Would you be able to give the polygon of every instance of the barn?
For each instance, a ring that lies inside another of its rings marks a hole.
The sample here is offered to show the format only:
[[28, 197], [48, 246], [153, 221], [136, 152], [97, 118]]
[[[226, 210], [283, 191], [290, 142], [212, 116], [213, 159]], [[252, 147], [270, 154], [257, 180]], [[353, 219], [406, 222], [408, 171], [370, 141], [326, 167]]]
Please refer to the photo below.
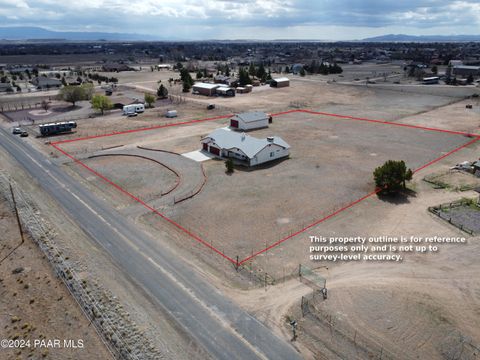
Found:
[[246, 131], [268, 127], [269, 121], [269, 115], [263, 112], [244, 112], [246, 113], [235, 114], [230, 120], [230, 127], [235, 130], [239, 130]]
[[282, 138], [274, 136], [263, 139], [259, 139], [248, 135], [244, 133], [233, 132], [226, 129], [217, 129], [201, 140], [203, 150], [219, 157], [224, 158], [229, 158], [234, 159], [238, 163], [249, 166], [255, 166], [275, 160], [288, 157], [290, 147]]
[[205, 83], [199, 82], [194, 84], [192, 88], [192, 92], [195, 94], [199, 94], [207, 96], [212, 96], [216, 94], [216, 89], [221, 86], [219, 84]]
[[290, 81], [288, 78], [284, 77], [280, 78], [276, 78], [271, 80], [270, 82], [270, 86], [273, 87], [279, 88], [283, 87], [287, 87], [290, 85]]

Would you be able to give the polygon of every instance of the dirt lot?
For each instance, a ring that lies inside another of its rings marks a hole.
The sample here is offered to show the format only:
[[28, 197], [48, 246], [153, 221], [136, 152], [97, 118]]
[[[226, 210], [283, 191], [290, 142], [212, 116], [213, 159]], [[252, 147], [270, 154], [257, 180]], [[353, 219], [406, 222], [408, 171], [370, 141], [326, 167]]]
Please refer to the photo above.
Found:
[[[296, 344], [305, 358], [325, 359], [346, 358], [371, 358], [474, 359], [480, 347], [479, 317], [478, 238], [469, 237], [466, 246], [442, 246], [438, 254], [408, 256], [402, 264], [380, 263], [321, 264], [308, 261], [308, 235], [342, 236], [371, 235], [467, 235], [427, 212], [427, 207], [476, 195], [468, 191], [459, 193], [452, 189], [435, 189], [421, 179], [426, 176], [446, 173], [453, 164], [479, 158], [480, 147], [478, 143], [452, 155], [415, 175], [411, 187], [415, 192], [412, 196], [391, 201], [372, 197], [312, 229], [257, 257], [238, 273], [226, 262], [151, 215], [140, 217], [139, 206], [88, 172], [56, 153], [39, 141], [30, 137], [27, 141], [53, 156], [51, 160], [66, 164], [65, 169], [98, 194], [117, 206], [128, 216], [133, 217], [147, 230], [156, 234], [159, 242], [169, 243], [191, 262], [224, 291], [282, 336], [289, 339], [292, 333], [285, 322], [286, 314], [299, 320], [299, 338]], [[212, 161], [204, 163], [208, 178], [207, 185], [198, 196], [173, 208], [164, 207], [170, 216], [220, 244], [220, 250], [249, 254], [253, 244], [264, 247], [264, 238], [278, 238], [296, 228], [307, 214], [325, 214], [371, 189], [371, 170], [386, 159], [399, 156], [414, 168], [467, 141], [462, 137], [398, 128], [339, 120], [314, 121], [299, 115], [292, 115], [282, 124], [276, 120], [271, 129], [292, 145], [292, 158], [272, 167], [260, 170], [250, 187], [251, 172], [237, 170], [231, 177], [224, 175], [224, 163]], [[253, 93], [229, 99], [213, 99], [218, 106], [214, 112], [206, 111], [205, 106], [212, 98], [189, 95], [186, 102], [174, 104], [180, 115], [176, 120], [167, 120], [159, 115], [170, 105], [149, 111], [133, 119], [126, 119], [115, 113], [99, 118], [81, 120], [77, 133], [53, 138], [58, 140], [195, 119], [251, 109], [259, 109], [272, 112], [300, 107], [310, 107], [317, 110], [469, 132], [478, 132], [478, 104], [471, 110], [464, 109], [469, 100], [461, 100], [470, 89], [437, 87], [351, 86], [326, 83], [323, 77], [292, 78], [290, 89], [255, 88]], [[225, 126], [226, 121], [219, 120], [184, 126], [65, 144], [66, 149], [82, 159], [103, 148], [122, 145], [128, 149], [140, 145], [183, 153], [198, 148], [200, 138], [216, 128]], [[161, 171], [143, 161], [131, 161], [132, 172], [126, 168], [117, 173], [119, 162], [97, 164], [92, 160], [92, 165], [116, 175], [119, 182], [148, 199], [156, 196], [155, 191], [144, 191], [143, 183], [160, 190]], [[328, 280], [329, 300], [319, 303], [312, 310], [315, 316], [300, 318], [300, 297], [312, 291], [294, 279], [299, 263], [313, 267], [328, 265], [321, 272]], [[148, 71], [140, 79], [128, 74], [120, 81], [139, 90], [156, 87], [157, 78], [148, 79]], [[278, 285], [258, 288], [265, 272]], [[109, 274], [109, 267], [89, 256], [91, 265], [100, 267], [104, 274]], [[240, 214], [223, 205], [226, 199], [242, 207]], [[127, 291], [115, 286], [130, 305], [134, 303]], [[89, 248], [71, 244], [82, 255], [89, 253]], [[148, 165], [148, 171], [143, 178], [134, 172]], [[239, 285], [255, 290], [243, 291], [238, 289], [239, 279], [247, 279]], [[146, 325], [153, 326], [146, 312], [142, 312]], [[239, 188], [237, 197], [231, 198], [231, 187]], [[251, 135], [266, 136], [270, 130], [262, 130]], [[283, 192], [271, 179], [282, 180]], [[239, 216], [242, 222], [231, 221]], [[329, 326], [333, 318], [336, 327]]]
[[[371, 176], [373, 169], [389, 159], [404, 159], [411, 168], [416, 169], [468, 141], [464, 136], [386, 125], [375, 124], [300, 113], [293, 113], [276, 117], [274, 123], [267, 129], [251, 132], [250, 135], [261, 138], [274, 134], [281, 137], [291, 145], [291, 158], [278, 163], [252, 170], [240, 168], [231, 176], [226, 175], [223, 161], [209, 160], [204, 165], [208, 181], [202, 191], [192, 199], [175, 205], [164, 205], [158, 209], [173, 220], [192, 231], [233, 258], [238, 255], [241, 259], [364, 196], [374, 188]], [[125, 161], [121, 158], [108, 158], [87, 160], [87, 164], [144, 201], [150, 201], [154, 187], [160, 191], [161, 177], [157, 174], [161, 167], [142, 159], [132, 158], [128, 172], [136, 172], [143, 180], [125, 173]], [[188, 152], [199, 148], [200, 133], [219, 124], [213, 123], [201, 124], [168, 129], [167, 134], [163, 133], [164, 129], [154, 130], [150, 133], [135, 134], [143, 146], [146, 142], [150, 148], [179, 152]], [[129, 198], [115, 196], [114, 201], [122, 201], [117, 206], [124, 207], [132, 203]], [[146, 223], [156, 223], [154, 214], [148, 214], [142, 221]], [[93, 183], [104, 187], [103, 181], [89, 175]], [[102, 142], [102, 138], [86, 141], [89, 147], [93, 141]], [[77, 150], [83, 141], [70, 144]], [[69, 143], [63, 145], [66, 150], [71, 151]], [[125, 136], [119, 135], [117, 141]], [[238, 221], [239, 213], [242, 220]]]
[[[0, 266], [0, 334], [2, 339], [9, 339], [30, 340], [32, 348], [16, 349], [0, 349], [0, 358], [5, 359], [22, 359], [33, 358], [60, 359], [90, 359], [95, 358], [110, 359], [110, 354], [74, 300], [70, 295], [62, 282], [54, 275], [48, 262], [33, 241], [27, 236], [25, 243], [21, 246], [6, 260]], [[20, 241], [20, 236], [15, 217], [8, 203], [2, 198], [0, 202], [0, 227], [3, 233], [0, 248], [0, 258], [4, 258]], [[82, 340], [84, 345], [83, 349], [50, 349], [33, 346], [35, 339], [42, 340], [65, 339]]]

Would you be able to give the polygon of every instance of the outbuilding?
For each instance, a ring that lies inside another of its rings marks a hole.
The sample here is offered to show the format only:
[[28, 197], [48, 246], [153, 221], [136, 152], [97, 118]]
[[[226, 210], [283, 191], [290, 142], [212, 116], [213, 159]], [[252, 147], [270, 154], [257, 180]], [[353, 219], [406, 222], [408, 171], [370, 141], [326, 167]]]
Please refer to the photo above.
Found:
[[259, 139], [248, 135], [244, 133], [233, 132], [226, 129], [217, 129], [201, 140], [203, 150], [218, 157], [225, 158], [230, 158], [235, 160], [239, 163], [249, 166], [255, 166], [275, 160], [288, 157], [290, 147], [282, 138], [274, 136], [263, 139]]
[[453, 66], [453, 75], [458, 76], [471, 76], [469, 75], [475, 76], [479, 76], [480, 74], [480, 66], [479, 66], [457, 65], [459, 66]]
[[205, 83], [199, 82], [194, 84], [192, 88], [192, 92], [207, 96], [212, 96], [216, 94], [216, 89], [220, 87], [220, 85], [219, 84]]
[[284, 77], [280, 78], [276, 78], [271, 80], [270, 82], [270, 86], [273, 87], [279, 88], [284, 87], [288, 87], [290, 83], [290, 81], [288, 78]]
[[269, 115], [263, 112], [244, 112], [246, 113], [235, 114], [230, 120], [230, 127], [235, 130], [239, 130], [246, 131], [268, 127], [269, 121]]
[[225, 86], [221, 86], [217, 88], [216, 91], [217, 94], [222, 96], [231, 97], [235, 96], [235, 89], [231, 87]]

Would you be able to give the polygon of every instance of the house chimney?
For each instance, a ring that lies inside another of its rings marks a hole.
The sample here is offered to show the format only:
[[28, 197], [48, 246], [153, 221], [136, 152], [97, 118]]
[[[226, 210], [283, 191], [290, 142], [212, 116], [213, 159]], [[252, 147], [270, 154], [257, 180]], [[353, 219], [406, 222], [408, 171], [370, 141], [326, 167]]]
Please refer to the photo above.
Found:
[[274, 141], [274, 137], [267, 137], [267, 141], [273, 143]]

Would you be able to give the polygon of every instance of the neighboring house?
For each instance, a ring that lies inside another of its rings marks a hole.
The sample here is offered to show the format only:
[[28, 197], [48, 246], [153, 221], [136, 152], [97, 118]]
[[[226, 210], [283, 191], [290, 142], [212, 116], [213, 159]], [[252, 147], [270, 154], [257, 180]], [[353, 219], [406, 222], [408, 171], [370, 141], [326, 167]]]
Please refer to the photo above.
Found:
[[469, 75], [475, 76], [479, 76], [480, 74], [480, 66], [475, 66], [459, 65], [453, 67], [453, 75], [458, 76], [471, 76]]
[[284, 77], [280, 78], [272, 79], [269, 86], [279, 88], [284, 87], [288, 87], [290, 83], [290, 81], [288, 78]]
[[258, 139], [242, 133], [233, 132], [226, 129], [217, 129], [201, 140], [203, 150], [222, 158], [232, 158], [243, 164], [250, 166], [255, 166], [275, 160], [288, 157], [290, 146], [284, 140], [279, 137], [269, 137], [265, 139]]
[[264, 128], [268, 127], [269, 121], [269, 115], [263, 112], [244, 112], [246, 113], [235, 114], [230, 120], [230, 127], [236, 130], [240, 130], [247, 131], [255, 129]]
[[218, 84], [225, 84], [230, 86], [231, 81], [230, 77], [223, 75], [216, 75], [214, 78], [214, 82]]
[[34, 78], [31, 82], [37, 89], [42, 89], [59, 88], [63, 85], [62, 84], [61, 80], [54, 78], [49, 78], [45, 77], [41, 76], [43, 77], [38, 77]]

